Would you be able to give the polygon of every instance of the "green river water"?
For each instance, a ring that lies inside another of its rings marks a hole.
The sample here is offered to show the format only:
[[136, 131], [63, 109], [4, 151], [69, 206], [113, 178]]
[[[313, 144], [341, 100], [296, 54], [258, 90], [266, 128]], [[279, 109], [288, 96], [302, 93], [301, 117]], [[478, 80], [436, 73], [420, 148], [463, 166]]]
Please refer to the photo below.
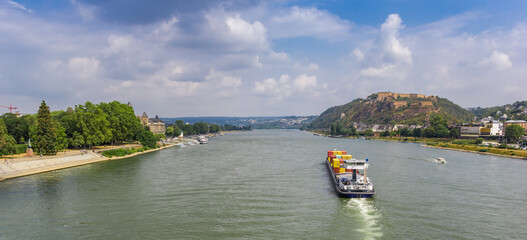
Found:
[[[104, 162], [9, 180], [0, 183], [0, 239], [437, 239], [527, 239], [527, 161], [500, 157], [422, 147], [415, 143], [324, 138], [296, 130], [256, 130], [251, 132], [231, 133], [224, 136], [211, 138], [209, 144], [184, 148], [172, 148], [126, 159]], [[375, 185], [376, 197], [369, 199], [341, 199], [334, 193], [324, 161], [328, 150], [346, 150], [356, 158], [369, 158], [371, 164], [368, 175]], [[439, 156], [445, 158], [449, 163], [442, 165], [431, 161]]]

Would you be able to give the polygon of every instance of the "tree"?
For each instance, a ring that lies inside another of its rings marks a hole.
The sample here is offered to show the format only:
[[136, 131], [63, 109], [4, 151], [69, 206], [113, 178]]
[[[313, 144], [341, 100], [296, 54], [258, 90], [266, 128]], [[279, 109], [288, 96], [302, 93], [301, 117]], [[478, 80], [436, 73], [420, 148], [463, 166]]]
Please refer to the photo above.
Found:
[[505, 129], [505, 137], [508, 141], [512, 141], [515, 142], [519, 140], [519, 138], [523, 136], [525, 132], [525, 130], [520, 126], [516, 124], [514, 124], [507, 126]]
[[443, 125], [439, 124], [441, 125], [438, 125], [435, 129], [435, 136], [441, 138], [447, 138], [449, 136], [449, 132], [447, 128]]
[[168, 136], [174, 136], [174, 128], [169, 126], [169, 127], [166, 128], [165, 135]]
[[175, 124], [179, 129], [182, 129], [185, 124], [183, 120], [177, 120], [176, 119]]
[[426, 137], [434, 137], [435, 135], [435, 131], [434, 127], [430, 126], [426, 128], [423, 131], [423, 135]]
[[10, 135], [9, 135], [4, 122], [0, 117], [0, 155], [4, 155], [13, 154], [16, 152], [16, 142], [14, 138]]
[[420, 128], [415, 128], [413, 131], [413, 136], [417, 138], [418, 138], [423, 136], [422, 129]]
[[357, 134], [356, 128], [353, 126], [350, 128], [350, 135], [356, 136]]
[[411, 131], [406, 127], [405, 127], [401, 129], [400, 130], [400, 135], [406, 137], [410, 136], [411, 135]]
[[335, 123], [332, 123], [330, 126], [330, 134], [331, 136], [335, 136], [336, 134], [336, 130]]
[[141, 128], [140, 121], [135, 115], [133, 108], [125, 104], [120, 103], [115, 101], [108, 103], [101, 103], [97, 106], [103, 111], [105, 117], [109, 124], [109, 128], [112, 134], [111, 139], [112, 143], [121, 143], [127, 141], [132, 141], [135, 134]]
[[367, 136], [373, 136], [373, 130], [371, 129], [367, 129], [364, 131], [364, 135]]
[[9, 135], [11, 135], [18, 143], [22, 143], [29, 138], [29, 123], [26, 119], [28, 118], [26, 117], [18, 117], [14, 114], [10, 113], [4, 113], [0, 118], [2, 118]]
[[449, 133], [450, 138], [451, 138], [455, 139], [460, 137], [460, 132], [456, 129], [454, 128], [450, 130]]
[[137, 139], [139, 139], [139, 140], [143, 146], [150, 148], [157, 148], [157, 141], [159, 141], [159, 138], [154, 135], [147, 127], [143, 127], [145, 128], [141, 128], [141, 129], [138, 133]]
[[445, 128], [448, 124], [447, 120], [443, 119], [444, 118], [440, 115], [434, 115], [430, 120], [430, 125], [437, 129], [438, 126], [443, 125]]
[[43, 100], [39, 108], [38, 113], [36, 129], [35, 149], [40, 153], [45, 154], [56, 154], [55, 144], [57, 136], [56, 135], [56, 131], [52, 120], [51, 119], [51, 114], [49, 108], [46, 104], [44, 100]]
[[221, 127], [219, 125], [215, 124], [211, 124], [209, 128], [209, 131], [212, 133], [216, 133], [220, 131], [221, 129]]
[[75, 107], [75, 116], [76, 128], [77, 132], [83, 136], [85, 144], [89, 146], [97, 145], [110, 142], [113, 136], [107, 116], [100, 107], [99, 107], [87, 101], [85, 105], [80, 105]]

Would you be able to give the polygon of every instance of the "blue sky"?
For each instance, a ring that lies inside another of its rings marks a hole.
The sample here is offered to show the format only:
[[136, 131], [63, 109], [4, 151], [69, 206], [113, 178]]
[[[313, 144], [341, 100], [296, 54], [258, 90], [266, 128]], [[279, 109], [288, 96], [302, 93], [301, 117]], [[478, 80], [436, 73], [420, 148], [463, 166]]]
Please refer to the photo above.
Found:
[[43, 99], [54, 111], [90, 101], [95, 103], [113, 101], [132, 102], [138, 115], [144, 111], [151, 115], [170, 117], [197, 116], [247, 116], [310, 115], [319, 114], [330, 106], [340, 105], [378, 91], [427, 94], [445, 97], [464, 107], [500, 105], [526, 99], [527, 85], [527, 5], [527, 1], [416, 1], [404, 0], [382, 1], [217, 1], [199, 0], [195, 1], [83, 0], [58, 1], [0, 0], [0, 105], [14, 104], [24, 113], [34, 113]]

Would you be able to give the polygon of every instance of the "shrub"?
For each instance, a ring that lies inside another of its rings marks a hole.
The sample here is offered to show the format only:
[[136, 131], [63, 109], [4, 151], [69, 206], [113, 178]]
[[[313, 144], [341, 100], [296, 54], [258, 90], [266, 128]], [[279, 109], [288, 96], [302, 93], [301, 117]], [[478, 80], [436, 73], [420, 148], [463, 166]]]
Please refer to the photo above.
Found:
[[16, 147], [16, 154], [25, 153], [27, 148], [27, 145], [25, 144], [17, 144]]
[[488, 152], [488, 149], [480, 149], [477, 151], [482, 152]]

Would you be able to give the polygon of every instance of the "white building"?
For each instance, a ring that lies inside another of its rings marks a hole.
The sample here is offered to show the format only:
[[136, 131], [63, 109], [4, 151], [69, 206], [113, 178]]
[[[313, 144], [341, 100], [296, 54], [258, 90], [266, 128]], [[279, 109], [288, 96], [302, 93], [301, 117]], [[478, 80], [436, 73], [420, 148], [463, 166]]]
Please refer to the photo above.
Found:
[[500, 122], [495, 120], [487, 123], [484, 128], [481, 128], [480, 132], [482, 136], [503, 136], [504, 134], [503, 128], [504, 124]]
[[482, 118], [480, 122], [483, 124], [489, 123], [490, 122], [494, 120], [494, 118], [490, 116], [488, 116], [483, 118]]

